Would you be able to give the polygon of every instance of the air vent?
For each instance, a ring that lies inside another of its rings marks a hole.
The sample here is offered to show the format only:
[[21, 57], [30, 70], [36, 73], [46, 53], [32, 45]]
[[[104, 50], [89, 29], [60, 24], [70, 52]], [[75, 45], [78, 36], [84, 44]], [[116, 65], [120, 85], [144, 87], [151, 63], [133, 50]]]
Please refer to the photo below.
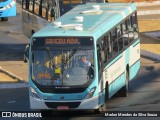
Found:
[[83, 30], [83, 27], [81, 26], [76, 26], [75, 29], [81, 31]]
[[100, 6], [98, 5], [92, 5], [92, 8], [98, 10], [100, 10]]
[[53, 22], [53, 26], [54, 25], [58, 27], [62, 26], [62, 23], [60, 22]]
[[102, 10], [99, 10], [94, 9], [90, 10], [82, 11], [81, 14], [82, 14], [95, 13], [99, 14], [100, 12], [101, 14]]
[[83, 22], [83, 16], [75, 16], [76, 23], [77, 22]]
[[61, 26], [63, 28], [71, 29], [82, 30], [83, 30], [83, 24], [66, 24]]
[[100, 10], [100, 6], [98, 5], [92, 5], [91, 9], [89, 10], [85, 10], [79, 13], [84, 14], [90, 13], [95, 14], [93, 13], [97, 14], [98, 12], [98, 14], [102, 12], [102, 10]]

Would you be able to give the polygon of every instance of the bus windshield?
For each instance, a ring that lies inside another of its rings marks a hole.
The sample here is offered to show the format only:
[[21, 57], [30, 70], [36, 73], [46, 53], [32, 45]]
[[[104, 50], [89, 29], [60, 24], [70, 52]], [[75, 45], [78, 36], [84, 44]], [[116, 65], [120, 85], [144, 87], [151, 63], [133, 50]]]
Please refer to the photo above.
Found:
[[[93, 51], [93, 46], [72, 46], [68, 47], [64, 46], [58, 47], [52, 47], [50, 46], [48, 47], [44, 46], [46, 47], [38, 47], [32, 48], [32, 80], [33, 80], [37, 83], [44, 86], [72, 86], [83, 85], [89, 83], [93, 80], [94, 74], [94, 70]], [[50, 42], [51, 43], [54, 41]]]

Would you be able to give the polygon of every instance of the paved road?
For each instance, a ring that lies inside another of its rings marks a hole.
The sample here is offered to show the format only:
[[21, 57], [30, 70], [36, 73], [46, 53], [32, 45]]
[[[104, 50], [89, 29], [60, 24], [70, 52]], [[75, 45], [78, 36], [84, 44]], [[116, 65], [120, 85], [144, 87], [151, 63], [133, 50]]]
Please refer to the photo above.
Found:
[[[129, 96], [127, 97], [114, 97], [109, 100], [107, 104], [107, 111], [159, 111], [160, 105], [160, 76], [160, 72], [159, 74], [160, 68], [160, 63], [157, 61], [152, 61], [147, 59], [141, 58], [141, 68], [138, 75], [130, 84]], [[31, 111], [29, 107], [28, 89], [28, 85], [23, 83], [20, 83], [16, 84], [1, 84], [0, 87], [0, 97], [1, 95], [0, 104], [0, 111], [15, 111], [15, 110], [20, 112], [23, 111]], [[70, 119], [74, 120], [81, 119], [87, 116], [86, 120], [95, 119], [99, 119], [99, 114], [95, 114], [91, 111], [71, 111], [67, 112], [55, 112], [51, 114], [51, 117], [54, 117], [54, 119], [59, 116], [63, 117], [66, 116], [66, 118], [61, 118], [64, 119]], [[113, 120], [114, 118], [109, 118], [107, 117], [102, 119], [107, 119]], [[23, 118], [23, 120], [29, 120], [32, 118]], [[117, 120], [122, 120], [121, 118], [117, 118], [115, 119]], [[39, 120], [42, 118], [37, 118], [37, 120]], [[74, 115], [74, 117], [70, 117], [70, 116]], [[128, 119], [124, 117], [123, 119]], [[136, 118], [139, 119], [143, 119], [141, 118]], [[157, 117], [155, 120], [158, 119]]]

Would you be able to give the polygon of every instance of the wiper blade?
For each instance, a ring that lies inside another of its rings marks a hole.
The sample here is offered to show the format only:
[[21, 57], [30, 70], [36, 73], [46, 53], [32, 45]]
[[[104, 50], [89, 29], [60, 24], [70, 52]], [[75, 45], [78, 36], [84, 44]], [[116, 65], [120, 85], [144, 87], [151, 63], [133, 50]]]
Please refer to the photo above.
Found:
[[70, 54], [68, 58], [66, 58], [66, 60], [64, 62], [65, 65], [70, 59], [71, 61], [71, 58], [75, 55], [79, 48], [80, 47], [77, 47], [73, 49], [71, 54]]
[[46, 48], [46, 50], [48, 54], [52, 67], [54, 65], [53, 62], [53, 57], [50, 50], [48, 49], [50, 48]]

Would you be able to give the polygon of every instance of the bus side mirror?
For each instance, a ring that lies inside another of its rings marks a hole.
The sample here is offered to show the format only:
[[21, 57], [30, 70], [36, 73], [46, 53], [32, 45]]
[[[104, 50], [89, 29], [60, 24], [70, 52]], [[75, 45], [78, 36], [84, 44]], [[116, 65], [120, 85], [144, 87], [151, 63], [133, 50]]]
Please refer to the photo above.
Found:
[[30, 45], [28, 43], [25, 48], [24, 59], [25, 64], [27, 61], [28, 63], [29, 57], [29, 49]]

